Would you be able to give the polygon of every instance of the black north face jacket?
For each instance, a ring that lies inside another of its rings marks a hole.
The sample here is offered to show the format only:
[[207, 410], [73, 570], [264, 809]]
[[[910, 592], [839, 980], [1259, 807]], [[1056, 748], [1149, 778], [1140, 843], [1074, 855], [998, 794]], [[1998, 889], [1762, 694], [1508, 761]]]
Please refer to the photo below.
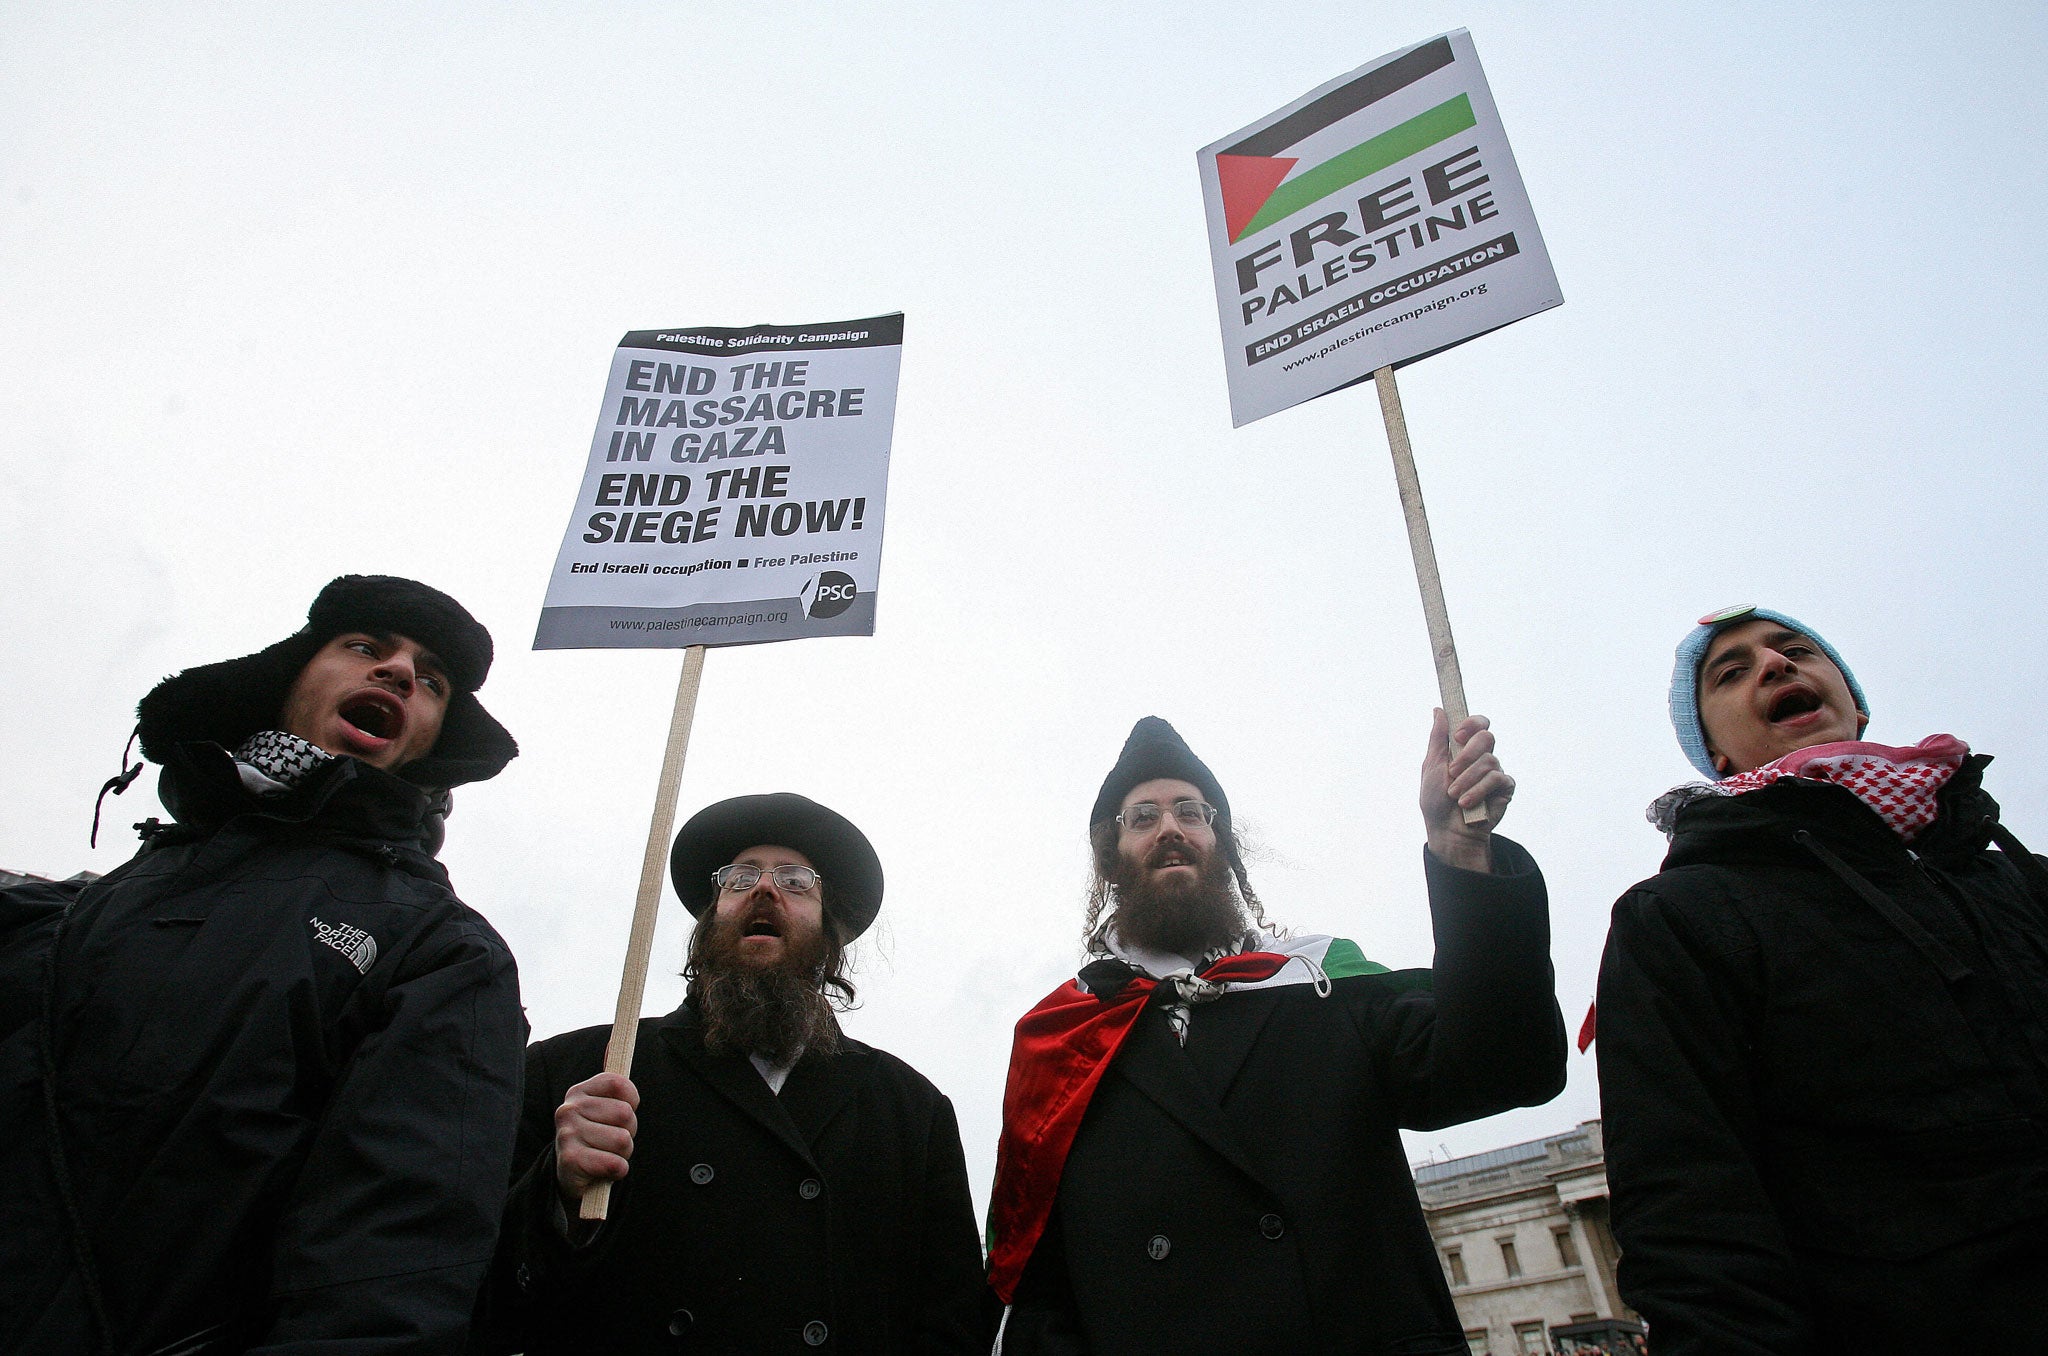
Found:
[[451, 893], [445, 872], [422, 847], [429, 802], [420, 789], [350, 758], [335, 758], [289, 795], [260, 801], [243, 790], [228, 756], [216, 745], [184, 745], [165, 768], [165, 798], [181, 821], [154, 833], [134, 860], [92, 884], [30, 885], [0, 892], [0, 1353], [457, 1352], [497, 1228], [515, 1133], [525, 1028], [512, 958], [494, 931]]
[[1941, 817], [1908, 848], [1870, 809], [1841, 787], [1786, 779], [1745, 795], [1701, 801], [1681, 810], [1665, 869], [1618, 901], [1600, 975], [1598, 1052], [1622, 1295], [1648, 1319], [1658, 1356], [2043, 1350], [2048, 1344], [2048, 879], [1998, 827], [1996, 805], [1980, 786], [1982, 758], [1972, 758], [1941, 793]]

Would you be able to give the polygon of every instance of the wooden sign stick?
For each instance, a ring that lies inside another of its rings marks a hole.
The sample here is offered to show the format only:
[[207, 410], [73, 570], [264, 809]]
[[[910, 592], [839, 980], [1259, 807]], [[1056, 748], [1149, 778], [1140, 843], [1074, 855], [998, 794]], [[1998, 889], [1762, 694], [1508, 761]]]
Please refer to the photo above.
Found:
[[[704, 645], [686, 647], [659, 780], [627, 951], [604, 1068], [605, 1072], [630, 1075], [651, 950], [669, 851], [679, 789], [705, 657]], [[605, 1220], [612, 1183], [607, 1180], [591, 1183], [580, 1200], [579, 1219]]]
[[[1393, 367], [1377, 368], [1374, 376], [1393, 461], [1438, 678], [1441, 703], [1453, 731], [1469, 713], [1434, 550]], [[1462, 809], [1466, 824], [1484, 823], [1488, 813], [1483, 805]], [[1452, 740], [1453, 757], [1459, 746]]]

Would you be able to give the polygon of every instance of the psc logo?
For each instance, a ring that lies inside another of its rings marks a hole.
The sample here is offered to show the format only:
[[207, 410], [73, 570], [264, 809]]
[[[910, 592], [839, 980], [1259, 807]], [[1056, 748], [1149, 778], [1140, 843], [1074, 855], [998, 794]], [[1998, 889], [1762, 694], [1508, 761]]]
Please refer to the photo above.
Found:
[[840, 615], [851, 606], [857, 595], [856, 583], [849, 574], [835, 570], [825, 570], [801, 590], [798, 597], [805, 605], [805, 616], [815, 619], [826, 619]]

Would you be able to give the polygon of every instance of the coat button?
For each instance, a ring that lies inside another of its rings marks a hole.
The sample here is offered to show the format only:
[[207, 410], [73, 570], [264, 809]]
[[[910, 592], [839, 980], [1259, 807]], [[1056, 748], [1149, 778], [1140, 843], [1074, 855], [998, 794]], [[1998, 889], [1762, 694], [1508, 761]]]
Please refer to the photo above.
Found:
[[801, 1198], [805, 1200], [812, 1200], [818, 1197], [823, 1191], [822, 1183], [815, 1179], [805, 1179], [799, 1186], [798, 1191]]
[[700, 1186], [708, 1184], [712, 1181], [715, 1175], [714, 1169], [708, 1164], [700, 1163], [693, 1166], [689, 1172], [690, 1180], [695, 1184]]
[[532, 1273], [531, 1268], [527, 1263], [522, 1263], [516, 1268], [515, 1279], [518, 1290], [523, 1293], [531, 1291], [532, 1285]]
[[677, 1309], [670, 1317], [666, 1328], [670, 1335], [680, 1338], [688, 1334], [694, 1325], [694, 1316], [687, 1308]]
[[828, 1339], [829, 1333], [828, 1327], [823, 1321], [813, 1320], [805, 1325], [802, 1331], [803, 1339], [807, 1345], [815, 1347], [824, 1345]]
[[1260, 1233], [1269, 1240], [1275, 1240], [1280, 1238], [1284, 1231], [1283, 1222], [1280, 1216], [1274, 1213], [1267, 1213], [1260, 1218], [1258, 1226]]
[[1156, 1235], [1149, 1242], [1146, 1250], [1149, 1257], [1155, 1261], [1166, 1259], [1171, 1249], [1170, 1239], [1163, 1235]]

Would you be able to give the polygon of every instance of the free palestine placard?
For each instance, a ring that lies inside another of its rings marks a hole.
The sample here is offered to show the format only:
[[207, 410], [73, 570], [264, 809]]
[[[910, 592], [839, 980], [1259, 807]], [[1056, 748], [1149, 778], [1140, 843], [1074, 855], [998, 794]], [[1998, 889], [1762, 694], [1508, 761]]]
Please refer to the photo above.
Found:
[[901, 314], [816, 325], [643, 331], [626, 334], [616, 351], [586, 469], [543, 605], [534, 648], [652, 648], [729, 645], [806, 637], [873, 634], [903, 319]]
[[1381, 367], [1402, 365], [1562, 303], [1561, 293], [1468, 31], [1457, 30], [1386, 57], [1331, 81], [1276, 112], [1204, 148], [1198, 156], [1223, 337], [1233, 422], [1239, 426], [1358, 381]]

